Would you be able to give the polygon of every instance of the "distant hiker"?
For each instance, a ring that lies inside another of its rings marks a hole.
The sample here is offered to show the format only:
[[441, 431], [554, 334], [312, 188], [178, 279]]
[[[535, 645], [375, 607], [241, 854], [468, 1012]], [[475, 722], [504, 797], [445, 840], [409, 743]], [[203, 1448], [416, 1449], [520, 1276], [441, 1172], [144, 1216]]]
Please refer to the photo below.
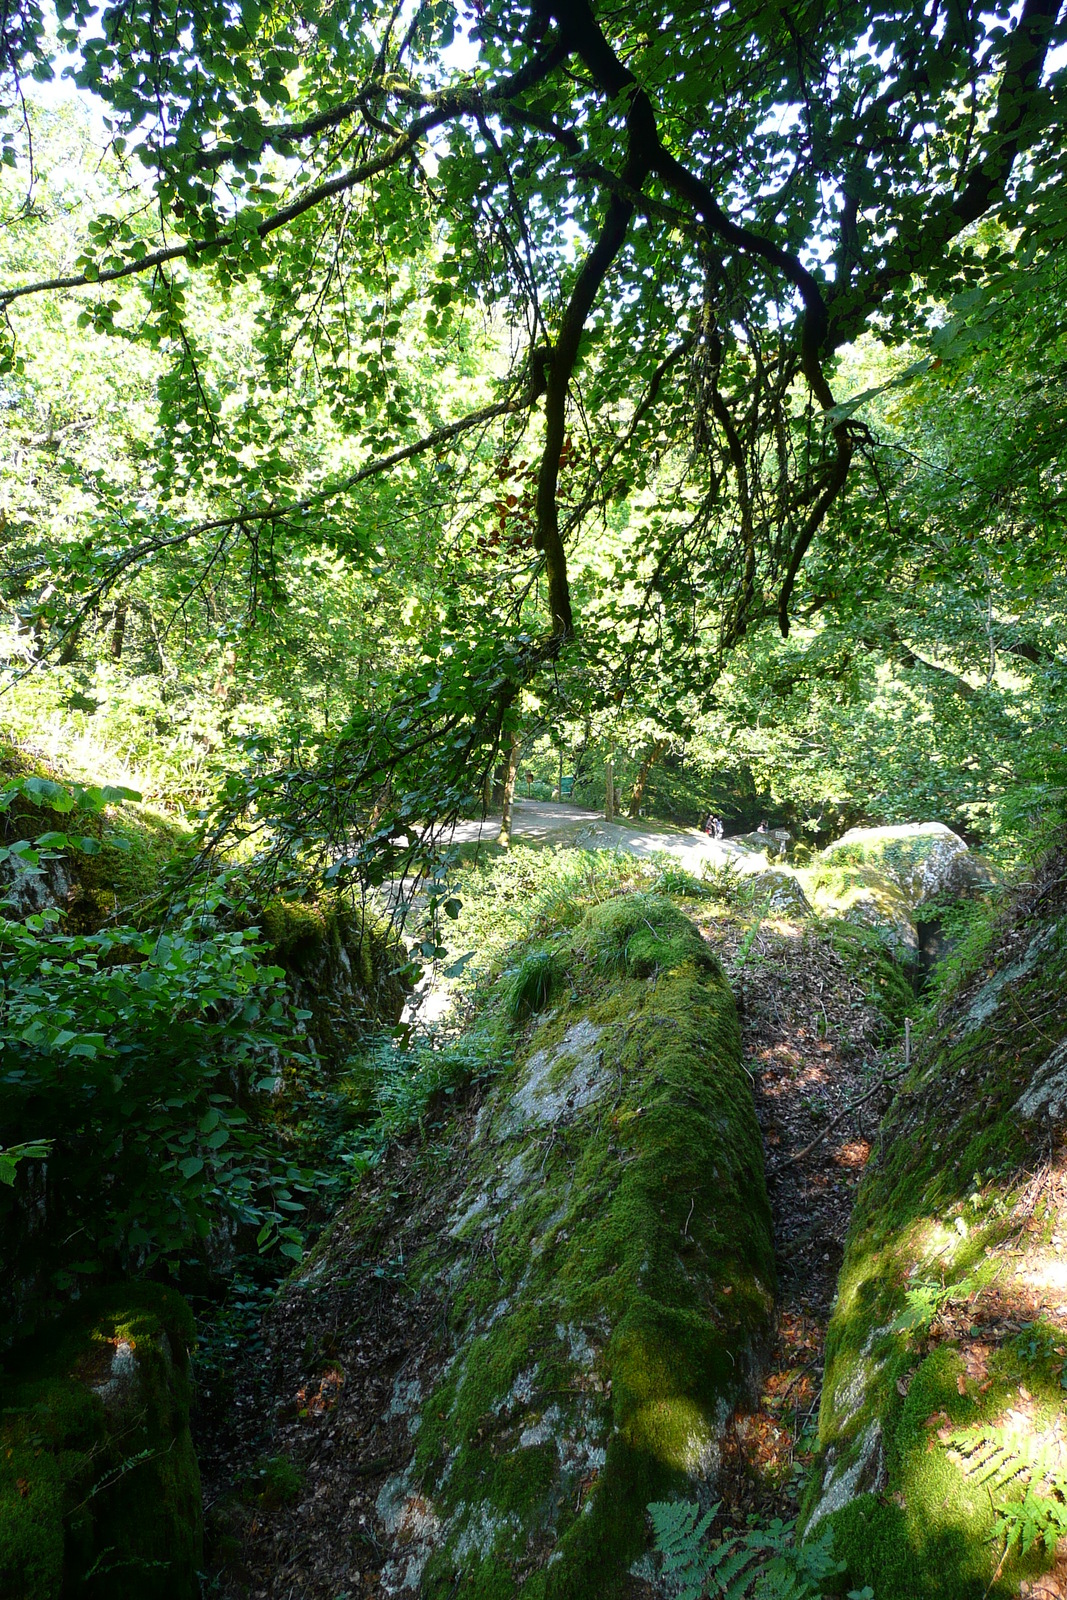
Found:
[[762, 819], [759, 824], [756, 831], [762, 834], [767, 832], [767, 823], [766, 819]]
[[716, 839], [722, 839], [724, 832], [724, 825], [721, 819], [713, 814], [709, 813], [703, 824], [703, 831], [708, 835]]

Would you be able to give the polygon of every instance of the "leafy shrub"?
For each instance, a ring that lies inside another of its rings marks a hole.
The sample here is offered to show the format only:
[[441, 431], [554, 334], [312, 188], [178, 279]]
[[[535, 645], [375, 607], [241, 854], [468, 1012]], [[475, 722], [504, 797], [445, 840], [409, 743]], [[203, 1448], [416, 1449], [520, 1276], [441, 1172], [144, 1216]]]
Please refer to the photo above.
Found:
[[660, 856], [658, 860], [659, 869], [649, 885], [654, 893], [702, 900], [715, 897], [715, 889], [712, 884], [690, 872], [673, 858]]
[[4, 984], [0, 1005], [0, 1145], [47, 1139], [53, 1147], [43, 1175], [15, 1187], [5, 1209], [22, 1208], [23, 1227], [9, 1215], [4, 1229], [8, 1265], [28, 1301], [70, 1290], [79, 1275], [126, 1273], [195, 1256], [240, 1236], [299, 1260], [303, 1241], [294, 1220], [304, 1208], [298, 1195], [308, 1179], [265, 1138], [261, 1109], [285, 1061], [306, 1061], [287, 1015], [281, 969], [263, 965], [256, 935], [219, 928], [210, 901], [187, 914], [169, 934], [155, 935], [124, 926], [88, 935], [57, 932], [58, 913], [46, 911], [20, 921], [0, 916], [0, 955]]

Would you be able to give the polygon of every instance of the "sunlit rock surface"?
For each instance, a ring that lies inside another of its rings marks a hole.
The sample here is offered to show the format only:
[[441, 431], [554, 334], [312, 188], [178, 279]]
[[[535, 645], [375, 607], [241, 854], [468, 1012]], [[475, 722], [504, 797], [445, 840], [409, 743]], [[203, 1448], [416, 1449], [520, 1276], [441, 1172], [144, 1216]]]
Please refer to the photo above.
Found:
[[[1067, 855], [1057, 852], [1032, 870], [1006, 905], [973, 935], [934, 1017], [918, 1040], [912, 1068], [885, 1122], [859, 1192], [827, 1341], [819, 1456], [804, 1502], [808, 1528], [832, 1523], [836, 1548], [848, 1565], [848, 1588], [869, 1584], [877, 1595], [969, 1600], [1013, 1596], [1055, 1562], [1057, 1512], [1067, 1480], [1067, 1269], [1067, 1160]], [[1038, 1531], [1025, 1542], [1014, 1532], [1024, 1505]]]
[[[459, 1144], [449, 1146], [447, 1211], [407, 1273], [414, 1295], [438, 1299], [442, 1331], [436, 1355], [397, 1381], [370, 1447], [401, 1458], [377, 1492], [375, 1537], [383, 1550], [382, 1594], [400, 1597], [576, 1597], [647, 1596], [655, 1592], [645, 1505], [675, 1489], [708, 1501], [713, 1496], [722, 1431], [732, 1407], [748, 1391], [770, 1331], [774, 1269], [760, 1142], [732, 997], [716, 961], [687, 918], [664, 898], [634, 894], [610, 900], [553, 943], [557, 978], [538, 1015], [512, 1026], [515, 1049]], [[360, 1254], [358, 1204], [346, 1225], [346, 1251]], [[428, 1146], [422, 1161], [429, 1196], [433, 1153]]]

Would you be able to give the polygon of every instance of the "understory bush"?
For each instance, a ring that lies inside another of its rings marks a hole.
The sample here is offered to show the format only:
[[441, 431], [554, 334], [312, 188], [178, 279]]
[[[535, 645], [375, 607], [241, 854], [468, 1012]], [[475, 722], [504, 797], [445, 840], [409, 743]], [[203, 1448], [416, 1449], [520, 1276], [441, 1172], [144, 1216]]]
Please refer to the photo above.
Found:
[[300, 1259], [303, 1239], [296, 1221], [312, 1178], [293, 1164], [270, 1131], [265, 1113], [286, 1064], [312, 1065], [294, 1028], [280, 968], [263, 965], [263, 947], [254, 933], [221, 929], [208, 900], [163, 935], [121, 926], [86, 935], [58, 932], [59, 913], [46, 911], [22, 920], [0, 916], [0, 1146], [48, 1140], [48, 1163], [26, 1161], [1, 1197], [5, 1271], [16, 1287], [24, 1332], [34, 1307], [68, 1294], [80, 1279], [143, 1271], [161, 1263], [224, 1255], [238, 1242]]

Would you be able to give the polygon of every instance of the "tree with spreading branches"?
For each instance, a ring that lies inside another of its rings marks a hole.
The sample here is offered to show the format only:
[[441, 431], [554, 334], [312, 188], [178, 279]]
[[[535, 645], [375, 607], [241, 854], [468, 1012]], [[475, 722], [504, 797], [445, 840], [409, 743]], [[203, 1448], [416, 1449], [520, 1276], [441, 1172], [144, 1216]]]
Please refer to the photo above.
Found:
[[[11, 98], [2, 156], [27, 173], [26, 200], [7, 220], [25, 249], [0, 287], [9, 382], [20, 375], [20, 316], [40, 296], [63, 296], [87, 329], [153, 345], [167, 360], [159, 385], [161, 448], [135, 504], [98, 478], [98, 535], [66, 553], [68, 582], [50, 583], [47, 615], [56, 644], [136, 572], [174, 551], [250, 550], [257, 571], [287, 542], [324, 543], [357, 563], [369, 555], [357, 508], [381, 480], [467, 508], [463, 593], [388, 712], [362, 707], [339, 738], [275, 790], [298, 800], [347, 839], [360, 805], [376, 822], [368, 840], [399, 839], [412, 815], [454, 808], [513, 728], [521, 685], [596, 644], [583, 637], [575, 585], [633, 640], [628, 674], [644, 649], [686, 657], [709, 676], [752, 631], [826, 605], [825, 559], [808, 589], [803, 574], [821, 540], [837, 567], [864, 566], [863, 532], [844, 510], [857, 483], [869, 502], [879, 453], [854, 404], [834, 389], [839, 353], [866, 331], [890, 343], [927, 338], [947, 302], [1044, 261], [1067, 228], [1067, 149], [1061, 133], [1067, 27], [1059, 0], [851, 3], [629, 4], [490, 1], [288, 6], [287, 0], [58, 0], [56, 35], [34, 3], [4, 10], [2, 65]], [[65, 58], [75, 83], [101, 107], [120, 180], [73, 259], [29, 271], [34, 228], [31, 78], [48, 79]], [[212, 392], [188, 309], [206, 280], [224, 297], [254, 293], [253, 376], [237, 409]], [[487, 354], [488, 386], [467, 409], [433, 388], [432, 367], [477, 327]], [[347, 445], [342, 469], [289, 446], [325, 408]], [[260, 780], [234, 782], [233, 807], [247, 812]], [[387, 784], [409, 798], [385, 813], [370, 798]], [[478, 610], [487, 583], [500, 603]]]

